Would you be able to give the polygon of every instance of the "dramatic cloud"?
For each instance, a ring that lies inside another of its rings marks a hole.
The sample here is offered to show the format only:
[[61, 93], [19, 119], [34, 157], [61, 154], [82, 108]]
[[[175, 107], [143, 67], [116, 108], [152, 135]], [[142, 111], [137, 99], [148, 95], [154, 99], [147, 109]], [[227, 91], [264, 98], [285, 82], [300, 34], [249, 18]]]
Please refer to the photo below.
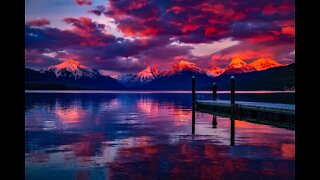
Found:
[[98, 16], [99, 16], [105, 12], [106, 10], [104, 6], [100, 5], [101, 6], [97, 6], [93, 9], [88, 11], [88, 13], [92, 13]]
[[92, 0], [75, 0], [75, 2], [79, 5], [91, 5], [92, 4]]
[[[74, 58], [86, 65], [110, 72], [122, 73], [135, 72], [149, 66], [155, 66], [161, 69], [167, 69], [180, 58], [193, 62], [200, 66], [205, 67], [216, 65], [223, 67], [234, 57], [239, 57], [249, 62], [256, 58], [265, 57], [271, 57], [280, 62], [286, 64], [294, 62], [295, 23], [294, 18], [294, 0], [272, 0], [268, 1], [246, 0], [133, 0], [110, 0], [106, 1], [95, 1], [96, 7], [86, 6], [79, 7], [72, 2], [73, 8], [79, 10], [64, 12], [64, 17], [34, 20], [26, 22], [25, 31], [26, 66], [38, 68], [58, 62], [64, 59]], [[92, 0], [76, 0], [77, 5], [92, 5]], [[63, 3], [56, 3], [63, 10]], [[53, 26], [54, 22], [60, 26]]]
[[294, 16], [294, 1], [281, 1], [275, 0], [267, 1], [245, 0], [232, 1], [218, 0], [214, 1], [208, 0], [195, 0], [183, 1], [169, 0], [161, 2], [154, 0], [141, 0], [137, 1], [117, 0], [110, 0], [107, 10], [100, 9], [99, 14], [103, 13], [107, 16], [113, 18], [117, 21], [119, 29], [127, 36], [171, 36], [182, 42], [189, 43], [203, 43], [218, 40], [229, 37], [239, 40], [244, 40], [255, 43], [274, 41], [277, 40], [292, 43], [294, 38], [287, 33], [281, 33], [283, 29], [282, 25], [277, 23], [279, 21], [293, 20]]
[[29, 21], [27, 23], [28, 26], [39, 27], [45, 26], [50, 24], [50, 21], [47, 19], [43, 18], [41, 19], [37, 19]]
[[[72, 27], [64, 30], [49, 27], [41, 28], [42, 29], [25, 26], [26, 52], [27, 66], [39, 68], [49, 64], [42, 62], [49, 59], [55, 59], [49, 62], [50, 66], [54, 61], [72, 58], [77, 60], [86, 65], [104, 70], [108, 70], [130, 72], [135, 72], [142, 69], [150, 63], [154, 62], [161, 59], [163, 62], [177, 55], [188, 53], [185, 47], [172, 45], [168, 45], [169, 40], [164, 38], [156, 38], [131, 40], [114, 36], [105, 32], [104, 25], [97, 23], [86, 17], [72, 18], [67, 17], [62, 20]], [[162, 52], [166, 52], [165, 56]], [[42, 61], [38, 60], [42, 57]]]

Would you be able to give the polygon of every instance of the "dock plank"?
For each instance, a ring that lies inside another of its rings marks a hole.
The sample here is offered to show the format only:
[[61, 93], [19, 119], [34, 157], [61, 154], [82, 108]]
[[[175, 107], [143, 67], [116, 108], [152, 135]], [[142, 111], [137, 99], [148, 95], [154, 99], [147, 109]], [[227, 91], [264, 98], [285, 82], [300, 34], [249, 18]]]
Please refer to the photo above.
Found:
[[[295, 115], [295, 105], [289, 104], [272, 103], [258, 102], [251, 102], [239, 101], [235, 101], [235, 104], [237, 108], [244, 109], [252, 110], [256, 111], [267, 112], [283, 114], [290, 115]], [[215, 100], [217, 101], [209, 100], [200, 100], [196, 101], [196, 105], [197, 104], [205, 106], [220, 107], [230, 107], [230, 101], [224, 100]]]

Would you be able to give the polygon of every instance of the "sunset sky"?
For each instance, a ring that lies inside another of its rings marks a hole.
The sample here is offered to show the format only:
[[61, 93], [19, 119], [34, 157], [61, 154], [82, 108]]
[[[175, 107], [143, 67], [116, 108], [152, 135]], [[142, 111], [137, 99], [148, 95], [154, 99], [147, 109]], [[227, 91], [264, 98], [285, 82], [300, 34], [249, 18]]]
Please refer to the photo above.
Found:
[[270, 57], [284, 64], [289, 64], [294, 62], [295, 49], [294, 45], [295, 31], [295, 0], [148, 0], [25, 0], [25, 66], [34, 69], [39, 69], [62, 62], [64, 60], [72, 58], [87, 66], [99, 69], [105, 74], [114, 75], [128, 73], [135, 73], [149, 66], [157, 67], [161, 70], [167, 69], [179, 60], [185, 60], [196, 63], [199, 67], [210, 67], [214, 65], [224, 67], [235, 57], [239, 57], [249, 63], [260, 57]]

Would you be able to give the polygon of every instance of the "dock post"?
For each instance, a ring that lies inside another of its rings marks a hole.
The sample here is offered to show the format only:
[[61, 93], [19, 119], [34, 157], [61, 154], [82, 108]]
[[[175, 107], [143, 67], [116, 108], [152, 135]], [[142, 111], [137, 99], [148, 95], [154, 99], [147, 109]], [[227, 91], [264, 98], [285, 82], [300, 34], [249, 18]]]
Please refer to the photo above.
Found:
[[217, 98], [217, 86], [215, 82], [213, 82], [212, 88], [213, 100], [216, 100]]
[[213, 115], [212, 122], [213, 128], [217, 128], [217, 119], [216, 115]]
[[195, 101], [196, 98], [195, 97], [195, 76], [192, 76], [192, 104], [195, 104], [196, 99]]
[[234, 117], [231, 117], [230, 120], [230, 145], [233, 146], [235, 145], [235, 124]]
[[231, 114], [233, 114], [234, 116], [235, 110], [235, 77], [233, 76], [231, 76], [230, 81], [230, 100], [231, 110]]
[[230, 142], [231, 146], [234, 146], [235, 142], [235, 121], [234, 123], [235, 117], [235, 77], [233, 76], [231, 76], [230, 81], [230, 104], [231, 108], [230, 125]]
[[192, 135], [196, 134], [195, 133], [195, 109], [193, 105], [192, 110]]
[[196, 102], [195, 93], [195, 76], [192, 76], [192, 134], [194, 134], [195, 130], [195, 100]]

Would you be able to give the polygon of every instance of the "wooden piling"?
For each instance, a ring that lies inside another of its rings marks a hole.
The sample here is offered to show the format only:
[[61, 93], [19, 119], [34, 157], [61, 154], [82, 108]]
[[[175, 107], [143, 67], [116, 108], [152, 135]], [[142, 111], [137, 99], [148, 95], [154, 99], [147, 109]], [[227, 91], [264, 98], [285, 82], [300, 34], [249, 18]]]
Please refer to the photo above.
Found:
[[194, 105], [196, 100], [195, 95], [195, 76], [192, 76], [192, 102]]
[[196, 133], [195, 132], [195, 105], [196, 101], [195, 94], [195, 78], [196, 77], [192, 76], [192, 134]]
[[235, 122], [234, 117], [231, 117], [230, 120], [230, 145], [233, 146], [235, 145]]
[[235, 110], [235, 77], [233, 76], [231, 76], [230, 81], [230, 98], [231, 110], [231, 114], [233, 114], [234, 116]]
[[233, 76], [231, 76], [230, 81], [230, 103], [231, 107], [230, 126], [230, 143], [232, 147], [235, 143], [235, 77]]
[[193, 105], [192, 110], [192, 133], [194, 136], [195, 132], [195, 108]]
[[217, 119], [216, 115], [213, 115], [212, 122], [213, 128], [217, 128]]
[[212, 86], [212, 96], [213, 100], [216, 100], [217, 98], [217, 86], [215, 82], [214, 82]]

